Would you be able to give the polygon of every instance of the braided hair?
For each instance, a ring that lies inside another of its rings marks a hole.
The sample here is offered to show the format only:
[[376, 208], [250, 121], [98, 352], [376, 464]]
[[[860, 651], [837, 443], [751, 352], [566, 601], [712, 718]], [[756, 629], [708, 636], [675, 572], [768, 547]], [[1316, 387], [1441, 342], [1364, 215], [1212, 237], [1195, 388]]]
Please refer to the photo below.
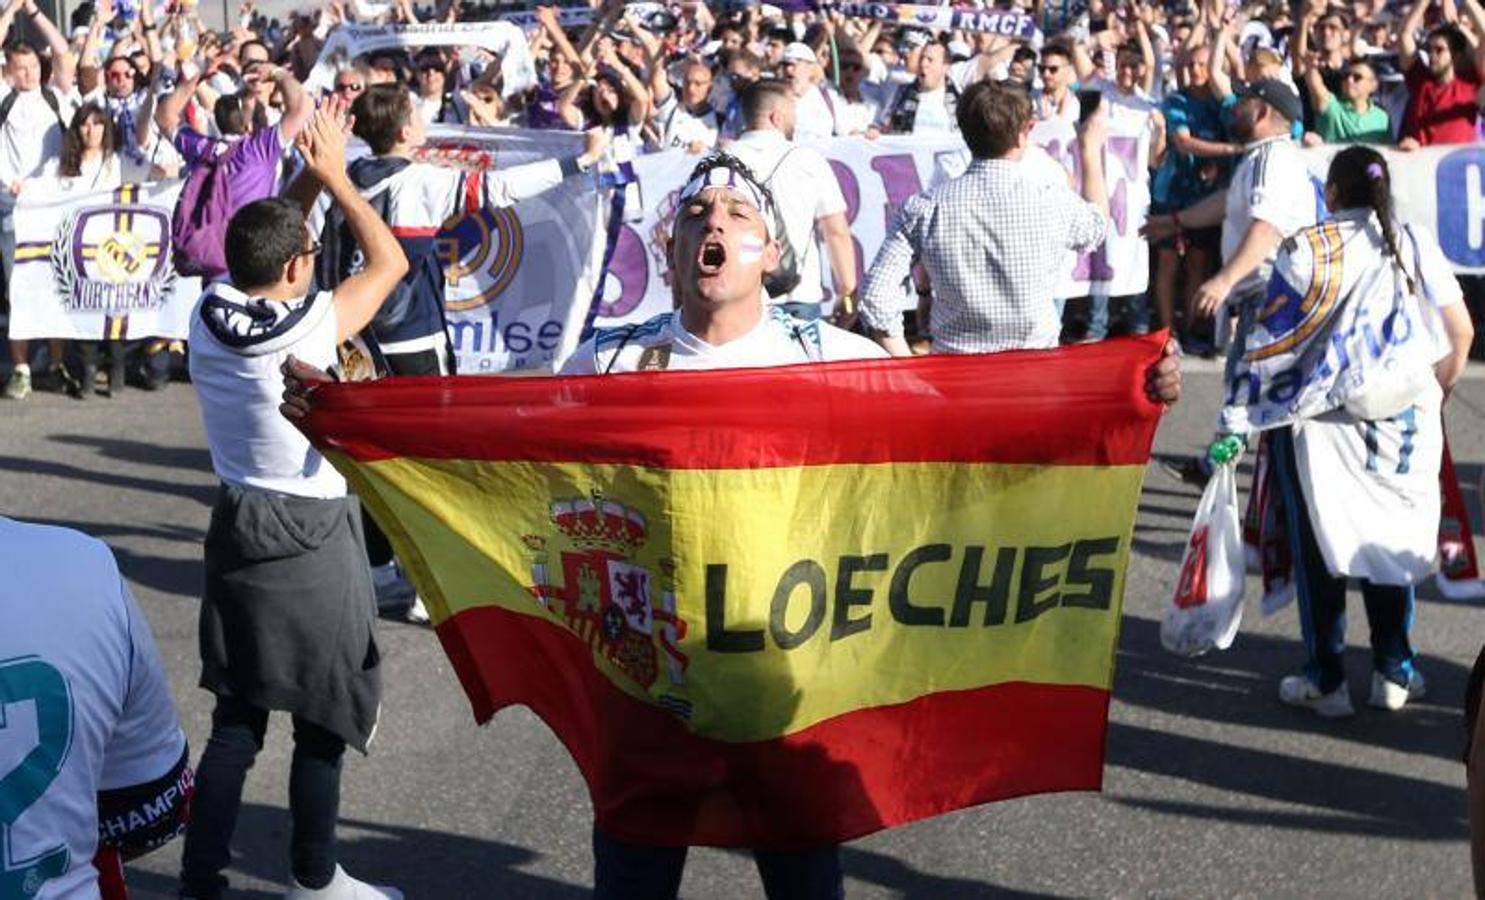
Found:
[[1416, 289], [1413, 277], [1406, 269], [1400, 252], [1389, 168], [1383, 156], [1372, 148], [1362, 145], [1352, 145], [1338, 152], [1332, 160], [1327, 177], [1327, 184], [1335, 211], [1350, 209], [1369, 209], [1376, 215], [1384, 242], [1386, 252], [1404, 276], [1411, 293]]

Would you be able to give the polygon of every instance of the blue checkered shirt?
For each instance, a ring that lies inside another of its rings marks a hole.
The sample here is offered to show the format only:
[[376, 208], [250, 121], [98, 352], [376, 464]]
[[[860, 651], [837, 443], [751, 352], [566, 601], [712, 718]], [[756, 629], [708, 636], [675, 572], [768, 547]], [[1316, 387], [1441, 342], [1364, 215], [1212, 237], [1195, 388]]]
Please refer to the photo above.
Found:
[[1109, 224], [1102, 212], [1064, 186], [1029, 179], [1020, 161], [976, 159], [962, 175], [906, 201], [866, 276], [860, 312], [869, 328], [899, 337], [904, 330], [899, 310], [903, 287], [915, 259], [921, 262], [931, 279], [933, 298], [929, 327], [935, 352], [974, 353], [1057, 346], [1060, 329], [1053, 293], [1070, 262], [1069, 251], [1090, 249], [1103, 241]]

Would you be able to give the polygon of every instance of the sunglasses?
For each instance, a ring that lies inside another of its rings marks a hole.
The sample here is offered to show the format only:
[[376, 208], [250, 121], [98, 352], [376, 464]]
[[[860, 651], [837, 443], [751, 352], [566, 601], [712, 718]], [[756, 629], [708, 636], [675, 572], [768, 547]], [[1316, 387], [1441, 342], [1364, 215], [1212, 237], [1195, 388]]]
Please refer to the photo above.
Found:
[[1036, 67], [1038, 71], [1044, 74], [1052, 74], [1061, 70], [1062, 66], [1058, 65], [1040, 65]]
[[335, 85], [333, 91], [337, 93], [343, 93], [360, 92], [365, 88], [362, 84], [358, 82], [352, 83], [344, 83]]
[[129, 70], [111, 70], [106, 73], [106, 78], [113, 80], [122, 80], [134, 78], [134, 73]]
[[1345, 73], [1345, 80], [1355, 82], [1363, 82], [1367, 80], [1367, 76], [1365, 73], [1354, 71]]

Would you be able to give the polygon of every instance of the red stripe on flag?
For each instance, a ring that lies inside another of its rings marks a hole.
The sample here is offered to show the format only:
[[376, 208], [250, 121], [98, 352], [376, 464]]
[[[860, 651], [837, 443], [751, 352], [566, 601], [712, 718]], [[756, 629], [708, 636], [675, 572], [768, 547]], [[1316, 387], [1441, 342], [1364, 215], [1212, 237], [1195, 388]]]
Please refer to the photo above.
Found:
[[545, 621], [491, 606], [465, 610], [437, 630], [481, 723], [506, 705], [526, 704], [550, 726], [575, 759], [589, 787], [598, 825], [612, 836], [632, 843], [794, 849], [845, 841], [892, 826], [989, 801], [1029, 794], [1101, 788], [1109, 694], [1090, 687], [1019, 682], [931, 695], [901, 704], [857, 710], [776, 740], [735, 744], [695, 736], [676, 717], [623, 693], [594, 668], [591, 651], [574, 635]]
[[392, 226], [390, 229], [395, 237], [402, 238], [408, 238], [431, 237], [436, 235], [440, 229], [437, 225], [424, 227], [418, 226]]
[[1056, 350], [808, 364], [760, 369], [656, 372], [563, 378], [405, 377], [358, 384], [328, 384], [318, 388], [306, 431], [362, 462], [403, 456], [470, 460], [604, 463], [678, 469], [745, 468], [907, 461], [1117, 465], [1146, 463], [1161, 409], [1144, 396], [1145, 372], [1159, 357], [1163, 333]]

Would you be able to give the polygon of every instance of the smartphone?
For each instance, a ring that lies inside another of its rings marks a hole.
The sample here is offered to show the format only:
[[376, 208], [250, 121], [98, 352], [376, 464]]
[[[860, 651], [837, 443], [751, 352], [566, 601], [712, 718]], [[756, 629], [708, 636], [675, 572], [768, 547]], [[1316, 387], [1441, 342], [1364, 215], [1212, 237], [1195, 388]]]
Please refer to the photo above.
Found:
[[1103, 93], [1099, 90], [1084, 89], [1074, 92], [1080, 106], [1078, 123], [1081, 127], [1099, 108], [1103, 100]]
[[1103, 17], [1098, 18], [1091, 18], [1089, 22], [1089, 35], [1098, 34], [1104, 31], [1108, 30], [1108, 19]]

